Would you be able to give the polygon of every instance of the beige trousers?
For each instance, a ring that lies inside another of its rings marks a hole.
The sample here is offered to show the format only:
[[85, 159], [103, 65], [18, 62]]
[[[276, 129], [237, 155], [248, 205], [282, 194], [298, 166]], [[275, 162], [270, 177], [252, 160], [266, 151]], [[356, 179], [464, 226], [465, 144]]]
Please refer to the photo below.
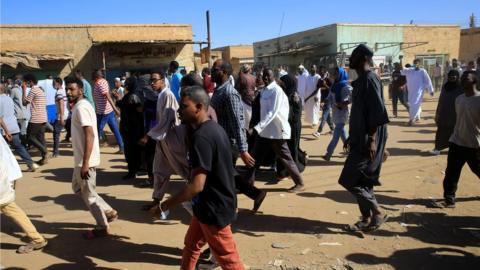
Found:
[[0, 206], [1, 213], [10, 218], [20, 227], [33, 242], [38, 243], [45, 241], [45, 240], [37, 231], [35, 227], [25, 213], [15, 202], [12, 202], [7, 204]]

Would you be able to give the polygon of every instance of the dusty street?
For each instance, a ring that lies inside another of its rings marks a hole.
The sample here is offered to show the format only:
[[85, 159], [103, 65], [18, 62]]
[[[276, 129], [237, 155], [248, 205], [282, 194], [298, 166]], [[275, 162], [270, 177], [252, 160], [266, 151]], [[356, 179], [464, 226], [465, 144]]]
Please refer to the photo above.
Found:
[[[383, 167], [381, 178], [383, 185], [377, 188], [377, 198], [391, 218], [379, 231], [369, 234], [353, 234], [342, 231], [343, 225], [355, 222], [359, 214], [355, 201], [337, 182], [344, 160], [340, 155], [340, 143], [331, 162], [321, 160], [331, 136], [313, 139], [313, 128], [305, 127], [302, 131], [302, 148], [308, 152], [310, 160], [304, 175], [307, 191], [299, 194], [288, 194], [285, 190], [293, 185], [291, 180], [285, 180], [276, 185], [266, 185], [266, 181], [274, 175], [270, 172], [259, 173], [257, 186], [269, 192], [258, 214], [251, 214], [252, 201], [240, 194], [238, 220], [232, 225], [242, 261], [252, 269], [355, 269], [477, 269], [480, 264], [480, 181], [467, 166], [463, 169], [458, 192], [457, 209], [435, 209], [427, 207], [431, 198], [441, 198], [444, 173], [447, 156], [445, 152], [435, 158], [425, 152], [433, 148], [435, 129], [433, 120], [437, 98], [425, 102], [422, 122], [414, 127], [406, 126], [407, 114], [403, 107], [399, 107], [401, 117], [391, 120], [387, 147], [391, 155]], [[114, 154], [118, 149], [111, 147], [102, 147], [102, 160], [97, 179], [97, 191], [119, 212], [120, 218], [111, 225], [112, 237], [90, 241], [82, 239], [81, 232], [91, 227], [95, 222], [80, 199], [71, 192], [71, 179], [73, 158], [70, 145], [62, 144], [61, 157], [54, 159], [34, 173], [26, 173], [16, 186], [16, 203], [25, 210], [39, 231], [47, 237], [49, 244], [43, 251], [22, 255], [14, 253], [23, 236], [16, 225], [2, 215], [1, 224], [1, 266], [12, 269], [178, 269], [184, 237], [189, 221], [189, 214], [181, 206], [173, 210], [168, 222], [152, 221], [148, 213], [140, 210], [142, 205], [150, 199], [151, 189], [139, 187], [140, 180], [121, 181], [126, 169], [123, 155]], [[170, 193], [174, 193], [185, 183], [175, 176], [169, 187]], [[48, 138], [51, 143], [51, 133]]]

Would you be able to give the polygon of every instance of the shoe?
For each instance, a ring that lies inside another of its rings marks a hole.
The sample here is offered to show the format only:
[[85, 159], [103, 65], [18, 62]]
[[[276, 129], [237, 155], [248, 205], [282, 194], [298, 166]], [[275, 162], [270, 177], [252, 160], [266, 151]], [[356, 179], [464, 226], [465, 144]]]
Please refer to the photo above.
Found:
[[122, 180], [131, 180], [136, 178], [136, 174], [134, 173], [130, 173], [126, 174], [126, 175], [122, 177]]
[[312, 134], [315, 138], [319, 138], [321, 135], [321, 133], [317, 131], [318, 132], [316, 132]]
[[139, 184], [140, 187], [145, 188], [149, 187], [153, 187], [153, 180], [147, 179], [143, 181]]
[[444, 202], [444, 207], [447, 208], [454, 208], [456, 207], [455, 200], [456, 199], [446, 198]]
[[41, 249], [45, 247], [48, 243], [48, 241], [44, 239], [44, 241], [36, 243], [37, 242], [33, 242], [33, 241], [25, 245], [20, 246], [17, 250], [17, 253], [24, 254], [32, 252], [32, 251]]
[[322, 156], [322, 158], [326, 161], [330, 161], [331, 159], [331, 157], [330, 156], [326, 154], [327, 155]]
[[37, 163], [42, 166], [48, 163], [50, 157], [48, 153], [44, 155]]
[[118, 219], [118, 212], [116, 210], [112, 209], [113, 210], [107, 211], [106, 210], [105, 214], [107, 218], [108, 223], [110, 223]]
[[94, 229], [87, 231], [83, 233], [82, 232], [83, 237], [87, 240], [91, 240], [102, 237], [105, 237], [109, 235], [109, 233], [107, 229]]
[[413, 126], [414, 124], [412, 120], [411, 120], [406, 124], [409, 126]]
[[148, 204], [143, 205], [141, 209], [144, 211], [148, 211], [152, 208], [156, 206], [158, 206], [159, 202], [159, 200], [155, 199], [153, 201]]
[[116, 153], [115, 151], [115, 154], [124, 154], [124, 150], [123, 149], [119, 149]]
[[432, 149], [434, 150], [429, 151], [429, 155], [430, 154], [434, 156], [436, 156], [440, 155], [440, 151], [436, 149]]
[[267, 192], [262, 190], [261, 192], [254, 201], [254, 205], [252, 210], [255, 214], [257, 212], [264, 200], [266, 196]]
[[30, 166], [27, 167], [30, 168], [26, 171], [31, 172], [35, 172], [39, 167], [40, 166], [36, 163], [34, 163]]
[[305, 189], [305, 186], [303, 185], [298, 184], [293, 187], [289, 189], [288, 190], [289, 193], [296, 193], [302, 191], [306, 190]]

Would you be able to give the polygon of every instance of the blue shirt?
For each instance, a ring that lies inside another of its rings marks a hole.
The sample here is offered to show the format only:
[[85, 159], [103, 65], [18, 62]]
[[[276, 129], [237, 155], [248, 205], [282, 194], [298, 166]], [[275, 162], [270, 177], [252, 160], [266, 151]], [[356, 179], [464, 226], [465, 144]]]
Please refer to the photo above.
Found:
[[178, 72], [177, 72], [172, 75], [172, 77], [170, 87], [171, 90], [175, 96], [178, 102], [179, 100], [180, 102], [180, 82], [182, 78], [182, 75]]

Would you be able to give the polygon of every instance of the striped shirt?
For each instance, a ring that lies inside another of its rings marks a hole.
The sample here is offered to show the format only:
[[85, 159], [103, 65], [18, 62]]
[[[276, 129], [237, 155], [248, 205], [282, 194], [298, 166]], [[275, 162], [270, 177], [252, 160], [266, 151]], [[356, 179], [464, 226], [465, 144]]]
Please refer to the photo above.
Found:
[[109, 92], [109, 86], [107, 81], [103, 77], [95, 82], [94, 87], [93, 95], [95, 100], [96, 114], [103, 114], [103, 115], [111, 113], [113, 109], [111, 105], [108, 101], [107, 99], [107, 95]]
[[27, 97], [26, 96], [26, 101], [30, 103], [31, 114], [30, 123], [46, 123], [47, 121], [46, 101], [46, 97], [45, 93], [42, 88], [38, 87], [39, 86], [34, 86], [30, 91]]

